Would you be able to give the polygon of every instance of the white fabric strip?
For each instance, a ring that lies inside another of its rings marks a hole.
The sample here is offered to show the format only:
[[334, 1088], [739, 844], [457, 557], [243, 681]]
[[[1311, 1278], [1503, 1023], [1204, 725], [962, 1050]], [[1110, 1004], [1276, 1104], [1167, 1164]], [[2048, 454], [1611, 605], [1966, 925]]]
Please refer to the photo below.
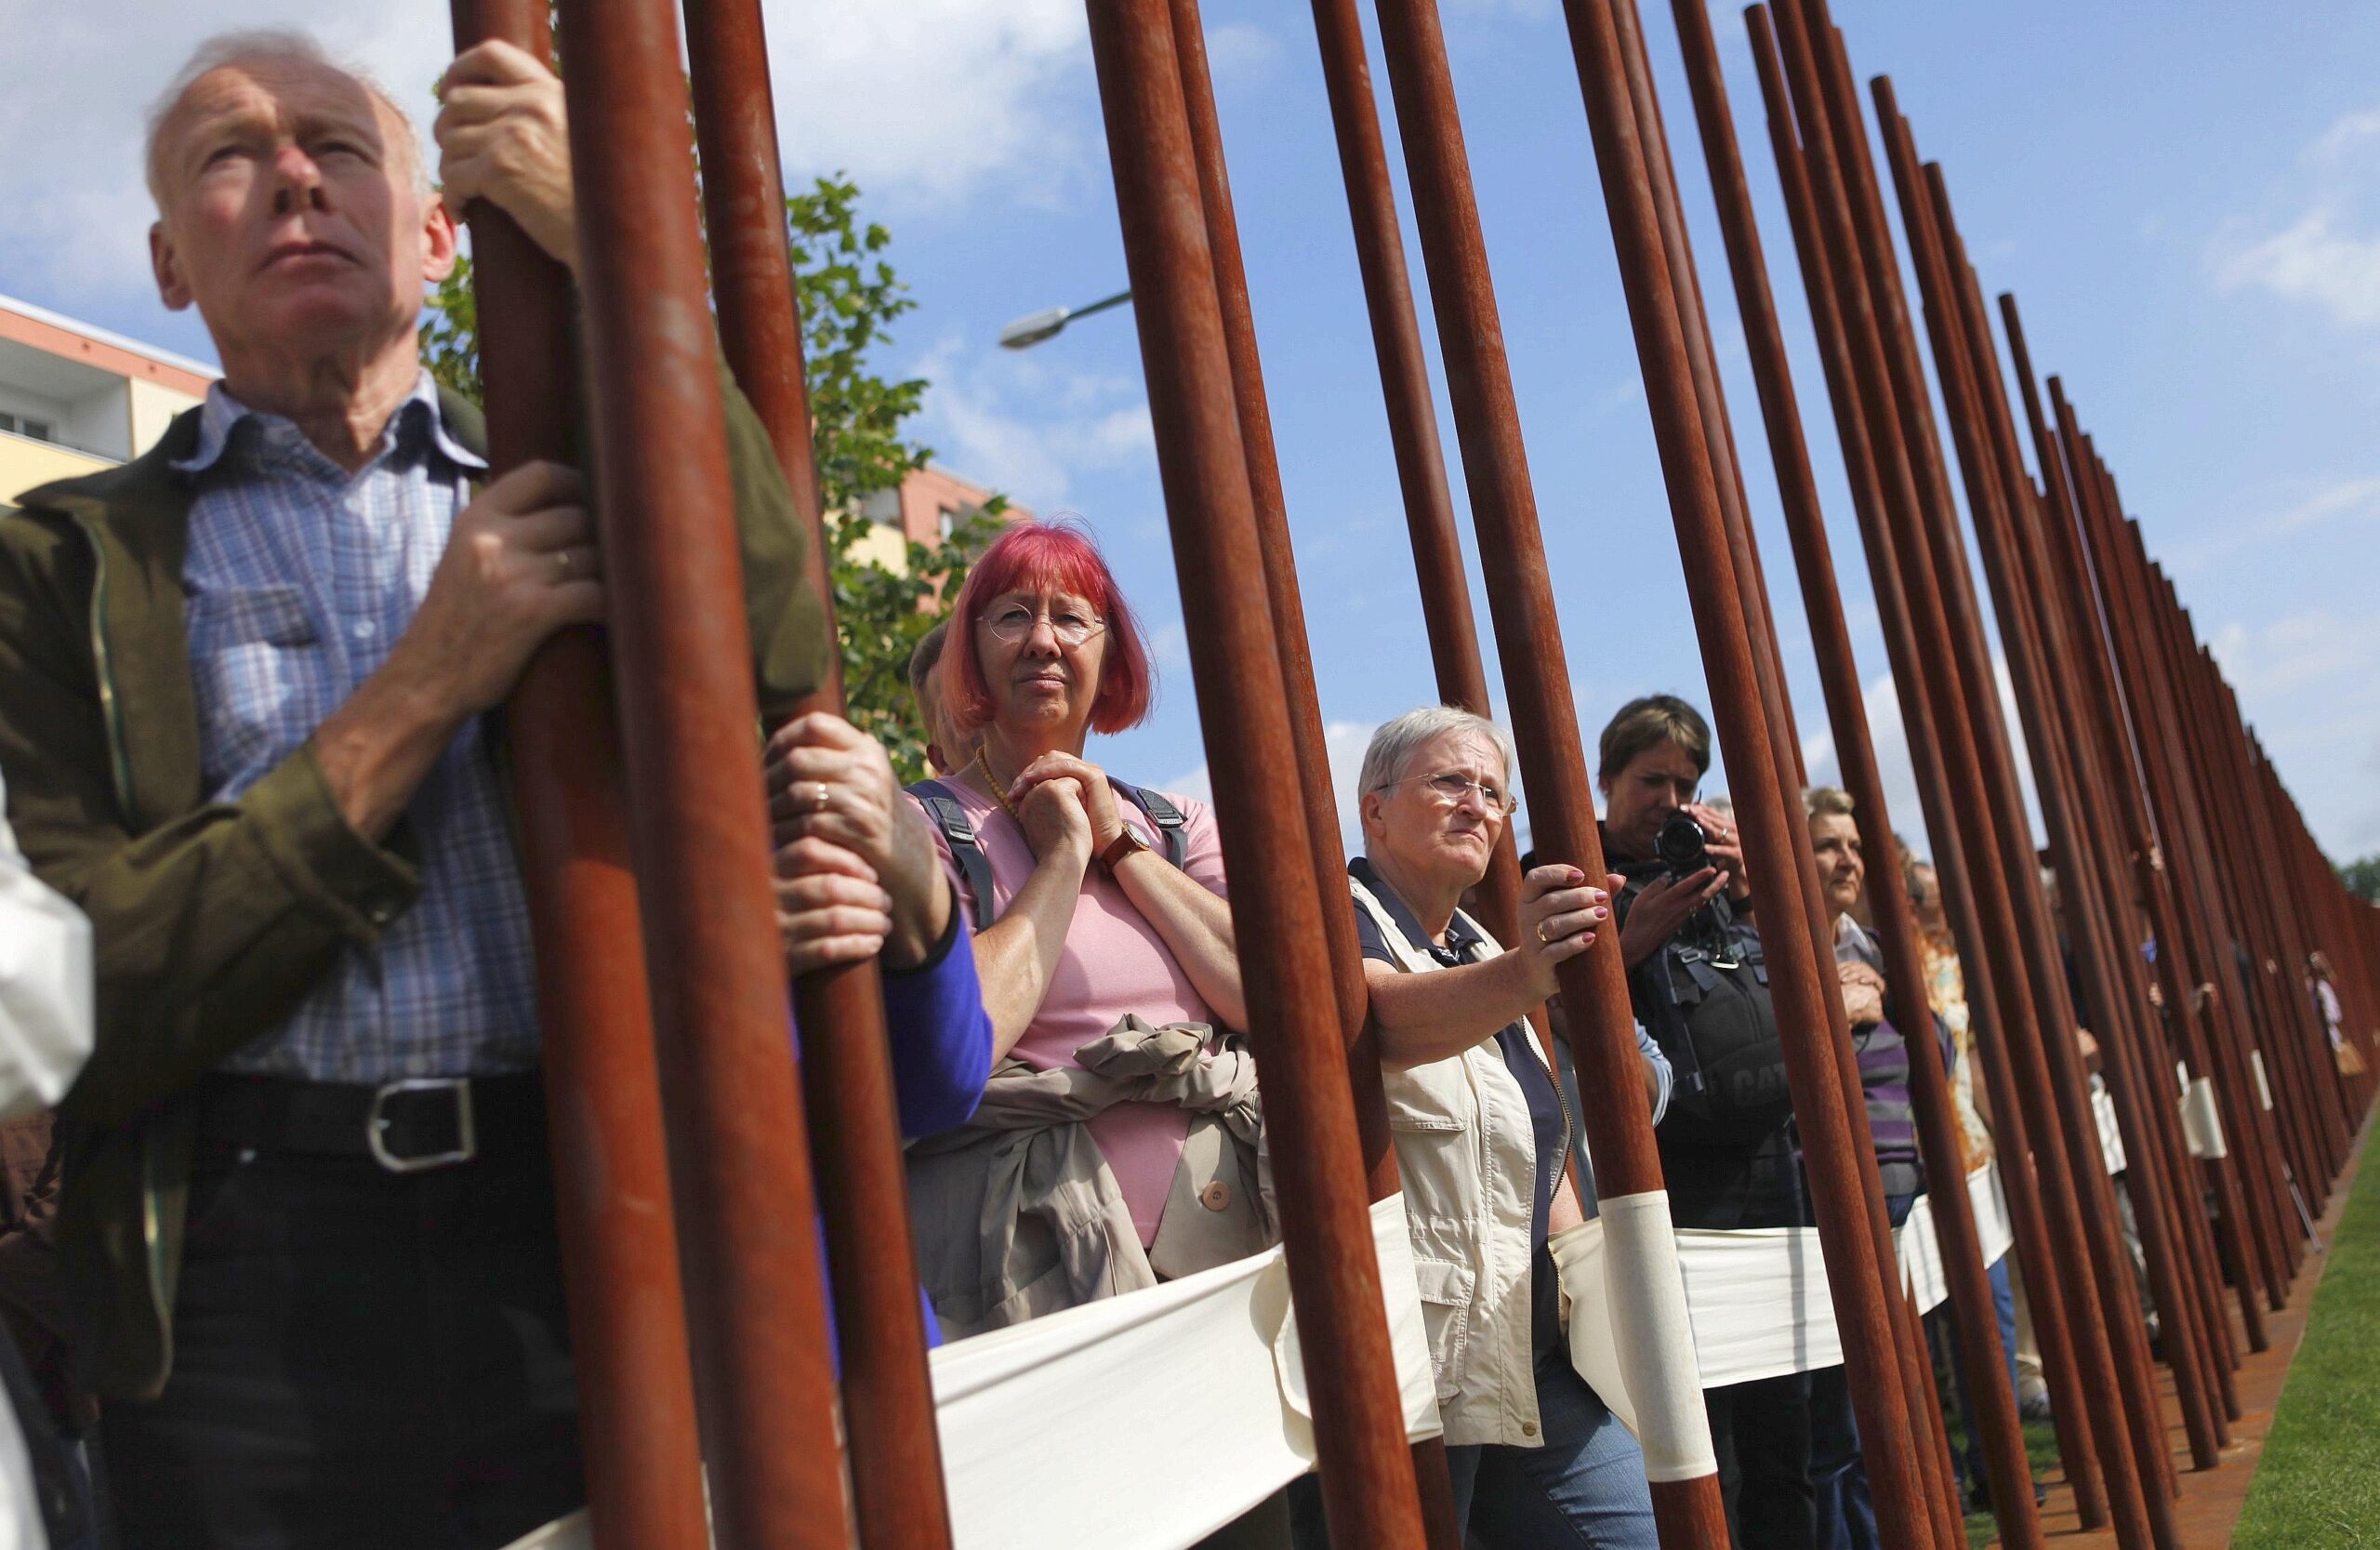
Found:
[[2252, 1049], [2251, 1053], [2253, 1070], [2262, 1106], [2267, 1112], [2274, 1109], [2275, 1102], [2268, 1078], [2260, 1049]]
[[2213, 1086], [2207, 1079], [2200, 1078], [2189, 1083], [2181, 1104], [2181, 1116], [2188, 1150], [2193, 1157], [2204, 1160], [2217, 1159], [2228, 1155]]
[[76, 907], [38, 881], [26, 865], [5, 816], [6, 788], [0, 785], [0, 1120], [30, 1114], [58, 1103], [90, 1054], [94, 1039], [93, 941], [88, 922]]
[[[1558, 1234], [1550, 1244], [1564, 1283], [1574, 1292], [1569, 1334], [1573, 1364], [1642, 1443], [1648, 1480], [1664, 1483], [1698, 1478], [1716, 1470], [1701, 1392], [1693, 1326], [1688, 1314], [1665, 1190], [1600, 1199], [1597, 1217]], [[1579, 1292], [1600, 1287], [1603, 1293], [1601, 1308]]]
[[[1204, 1273], [936, 1349], [931, 1358], [956, 1545], [970, 1550], [1035, 1545], [1094, 1545], [1116, 1550], [1180, 1550], [1229, 1522], [1314, 1465], [1314, 1439], [1282, 1251], [1278, 1248]], [[1433, 1378], [1400, 1195], [1370, 1208], [1408, 1433], [1416, 1439], [1440, 1435]], [[507, 1550], [592, 1550], [583, 1512], [518, 1540]], [[1086, 1469], [1096, 1468], [1098, 1489], [1085, 1489]]]
[[2093, 1109], [2101, 1144], [2105, 1171], [2110, 1175], [2123, 1172], [2127, 1165], [2117, 1113], [2111, 1096], [2105, 1087], [2095, 1085], [2092, 1090]]

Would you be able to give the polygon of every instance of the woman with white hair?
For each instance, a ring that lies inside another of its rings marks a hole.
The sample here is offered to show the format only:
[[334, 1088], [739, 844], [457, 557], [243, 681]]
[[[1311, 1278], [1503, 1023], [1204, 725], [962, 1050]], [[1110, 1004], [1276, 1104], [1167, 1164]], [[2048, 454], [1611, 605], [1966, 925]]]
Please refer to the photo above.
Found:
[[[1452, 707], [1428, 707], [1401, 715], [1374, 733], [1359, 776], [1364, 853], [1348, 867], [1456, 1500], [1474, 1543], [1502, 1550], [1545, 1545], [1652, 1546], [1657, 1542], [1640, 1448], [1567, 1358], [1562, 1292], [1547, 1239], [1593, 1210], [1592, 1181], [1572, 1152], [1581, 1145], [1575, 1077], [1561, 1071], [1528, 1015], [1556, 992], [1555, 965], [1585, 950], [1609, 916], [1609, 894], [1575, 866], [1536, 866], [1522, 880], [1518, 947], [1503, 948], [1458, 906], [1483, 877], [1513, 811], [1510, 741], [1491, 722]], [[1670, 1085], [1669, 1065], [1640, 1028], [1648, 1104], [1658, 1119]]]

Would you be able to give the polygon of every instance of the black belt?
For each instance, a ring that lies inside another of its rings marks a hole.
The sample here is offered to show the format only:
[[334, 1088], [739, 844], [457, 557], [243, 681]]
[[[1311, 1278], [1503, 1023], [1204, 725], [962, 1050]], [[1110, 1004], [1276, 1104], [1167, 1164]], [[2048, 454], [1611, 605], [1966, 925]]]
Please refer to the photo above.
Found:
[[531, 1072], [483, 1078], [406, 1079], [375, 1085], [330, 1083], [265, 1076], [213, 1075], [200, 1082], [199, 1139], [205, 1143], [260, 1150], [370, 1158], [390, 1172], [403, 1173], [464, 1163], [483, 1155], [544, 1150], [545, 1109], [541, 1078]]

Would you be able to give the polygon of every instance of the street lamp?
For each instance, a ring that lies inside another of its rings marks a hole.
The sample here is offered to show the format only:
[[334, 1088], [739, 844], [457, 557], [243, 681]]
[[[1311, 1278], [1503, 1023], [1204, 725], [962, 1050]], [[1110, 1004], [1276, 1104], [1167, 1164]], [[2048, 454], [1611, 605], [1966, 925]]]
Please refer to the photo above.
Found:
[[1128, 289], [1078, 308], [1058, 307], [1037, 312], [1013, 321], [999, 330], [998, 342], [1004, 349], [1026, 350], [1055, 336], [1073, 321], [1122, 305], [1132, 298], [1132, 293]]

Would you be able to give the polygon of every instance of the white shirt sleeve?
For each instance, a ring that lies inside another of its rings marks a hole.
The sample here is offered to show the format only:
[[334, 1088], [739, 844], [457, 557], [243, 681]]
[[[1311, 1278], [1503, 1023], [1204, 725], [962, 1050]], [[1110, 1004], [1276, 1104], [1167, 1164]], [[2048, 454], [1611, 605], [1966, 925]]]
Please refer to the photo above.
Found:
[[5, 783], [0, 783], [0, 1119], [15, 1119], [57, 1103], [86, 1061], [93, 1046], [93, 949], [90, 925], [77, 908], [33, 876], [5, 817]]

